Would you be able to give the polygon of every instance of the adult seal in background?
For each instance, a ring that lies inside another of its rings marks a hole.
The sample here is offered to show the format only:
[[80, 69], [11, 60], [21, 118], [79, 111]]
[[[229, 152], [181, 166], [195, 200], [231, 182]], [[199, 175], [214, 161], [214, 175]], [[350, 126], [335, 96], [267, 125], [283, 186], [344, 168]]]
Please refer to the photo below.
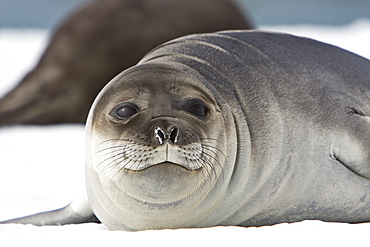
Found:
[[218, 33], [188, 36], [163, 44], [146, 55], [138, 64], [115, 77], [99, 94], [90, 111], [86, 127], [86, 172], [88, 201], [74, 201], [66, 208], [49, 213], [13, 221], [40, 224], [52, 224], [85, 221], [94, 215], [112, 230], [137, 230], [194, 227], [207, 227], [221, 225], [258, 226], [311, 219], [339, 222], [365, 222], [370, 220], [370, 167], [369, 163], [370, 61], [334, 46], [286, 34], [256, 31], [229, 31]]
[[16, 88], [0, 100], [0, 125], [21, 124], [85, 123], [88, 112], [95, 97], [107, 82], [123, 70], [137, 63], [151, 49], [164, 42], [187, 34], [220, 31], [230, 29], [248, 29], [252, 27], [232, 0], [129, 0], [95, 0], [89, 2], [74, 13], [57, 29], [35, 69], [28, 73]]

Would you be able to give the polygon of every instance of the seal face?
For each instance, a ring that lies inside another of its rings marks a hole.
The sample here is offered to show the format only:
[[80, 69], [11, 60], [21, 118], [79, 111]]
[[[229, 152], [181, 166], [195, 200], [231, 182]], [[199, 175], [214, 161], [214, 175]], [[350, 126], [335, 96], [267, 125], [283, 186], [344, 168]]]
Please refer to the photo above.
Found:
[[[150, 214], [144, 215], [146, 224], [153, 228], [164, 228], [171, 221], [173, 226], [181, 227], [182, 220], [178, 222], [178, 213], [188, 207], [189, 199], [199, 201], [206, 196], [219, 178], [225, 165], [227, 153], [228, 138], [233, 139], [232, 135], [227, 136], [227, 124], [231, 119], [226, 119], [213, 94], [203, 84], [200, 79], [176, 68], [160, 65], [141, 65], [125, 72], [116, 78], [104, 92], [99, 96], [91, 113], [90, 124], [93, 131], [87, 133], [89, 146], [87, 172], [94, 182], [88, 184], [89, 191], [96, 200], [90, 200], [100, 220], [113, 228], [122, 228], [122, 221], [125, 229], [140, 229], [142, 222], [135, 216], [139, 212], [150, 211]], [[113, 212], [106, 212], [105, 208], [110, 207], [113, 202], [116, 206]], [[171, 209], [165, 212], [162, 207]], [[229, 149], [236, 148], [234, 143]]]

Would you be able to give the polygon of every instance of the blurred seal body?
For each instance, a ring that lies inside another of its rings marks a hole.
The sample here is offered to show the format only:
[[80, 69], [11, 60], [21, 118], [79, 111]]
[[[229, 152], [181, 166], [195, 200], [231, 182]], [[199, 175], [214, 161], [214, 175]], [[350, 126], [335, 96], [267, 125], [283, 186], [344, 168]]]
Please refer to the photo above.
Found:
[[158, 45], [171, 39], [194, 33], [212, 32], [230, 29], [245, 29], [252, 28], [232, 0], [136, 0], [95, 0], [88, 3], [73, 14], [57, 29], [48, 46], [37, 65], [20, 83], [17, 87], [0, 100], [0, 125], [23, 124], [85, 123], [88, 112], [94, 99], [100, 90], [115, 76], [123, 70], [137, 63], [143, 55]]
[[63, 209], [75, 212], [75, 220], [84, 212], [91, 218], [91, 209], [100, 221], [112, 229], [135, 230], [193, 227], [205, 227], [221, 225], [258, 226], [312, 219], [327, 221], [360, 222], [370, 221], [370, 139], [369, 135], [370, 97], [370, 62], [356, 55], [326, 44], [285, 34], [254, 31], [230, 31], [211, 34], [186, 36], [164, 44], [150, 52], [135, 66], [121, 73], [108, 84], [97, 97], [90, 111], [86, 128], [86, 172], [88, 201]]

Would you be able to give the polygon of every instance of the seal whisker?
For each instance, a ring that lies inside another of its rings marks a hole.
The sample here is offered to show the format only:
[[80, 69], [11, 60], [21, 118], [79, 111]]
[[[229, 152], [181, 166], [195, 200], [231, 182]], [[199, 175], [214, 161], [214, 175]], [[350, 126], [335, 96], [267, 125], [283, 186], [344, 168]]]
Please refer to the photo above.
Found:
[[[127, 166], [131, 163], [137, 162], [133, 160], [131, 156], [127, 156], [126, 158], [124, 153], [122, 153], [122, 155], [116, 158], [110, 162], [108, 163], [106, 168], [114, 168], [120, 166], [119, 170], [111, 177], [113, 178], [118, 174], [123, 172], [121, 171], [125, 171], [126, 174], [129, 169], [131, 168]], [[124, 162], [126, 162], [122, 165], [120, 165]]]
[[[208, 150], [216, 154], [217, 154], [217, 151], [224, 157], [222, 158], [226, 158], [226, 156], [221, 148], [216, 147], [211, 145], [209, 145], [202, 143], [202, 148], [206, 150]], [[216, 150], [216, 151], [211, 150], [213, 149]]]
[[[120, 178], [117, 179], [122, 180], [124, 176], [128, 173], [128, 171], [132, 169], [133, 166], [139, 162], [139, 163], [143, 162], [143, 160], [137, 161], [138, 160], [133, 160], [131, 156], [126, 158], [127, 160], [128, 158], [128, 162], [127, 162], [122, 166], [120, 168], [112, 177], [113, 178], [119, 174], [120, 174]], [[117, 163], [117, 165], [124, 161], [122, 160], [121, 162]], [[130, 162], [133, 165], [129, 166]]]
[[[122, 180], [122, 179], [129, 170], [126, 168], [124, 167], [133, 160], [130, 159], [125, 165], [121, 166], [115, 174], [113, 174], [112, 179], [116, 177], [117, 175], [121, 175], [120, 176], [118, 179], [118, 180]], [[118, 163], [119, 165], [122, 161]]]
[[221, 143], [219, 144], [223, 144], [223, 142], [222, 141], [215, 138], [200, 138], [201, 141], [215, 141]]
[[[113, 150], [113, 151], [106, 154], [103, 154], [103, 156], [112, 154], [113, 153], [117, 151], [121, 151], [121, 152], [108, 157], [103, 160], [104, 161], [99, 162], [97, 166], [99, 166], [109, 160], [111, 160], [107, 165], [106, 163], [106, 168], [113, 167], [115, 167], [120, 164], [124, 161], [130, 159], [128, 160], [132, 161], [134, 156], [138, 153], [141, 153], [141, 151], [137, 150], [134, 148], [125, 148], [127, 149], [123, 149]], [[121, 159], [121, 161], [117, 163], [115, 162], [120, 159]], [[123, 166], [126, 168], [128, 163], [127, 163]]]
[[202, 162], [207, 165], [207, 167], [211, 168], [211, 169], [216, 176], [217, 178], [217, 173], [213, 163], [212, 164], [212, 160], [214, 160], [214, 157], [210, 155], [207, 155], [206, 153], [202, 153], [204, 154], [201, 158]]
[[[212, 152], [216, 157], [218, 161], [219, 157], [218, 153], [220, 153], [224, 158], [226, 157], [224, 153], [222, 152], [223, 151], [215, 147], [206, 145], [201, 145], [203, 146], [203, 150], [206, 150]], [[220, 151], [217, 153], [217, 152], [212, 150], [212, 148], [218, 150], [216, 151]]]
[[125, 138], [123, 139], [118, 138], [116, 139], [109, 139], [102, 142], [97, 145], [98, 148], [100, 145], [101, 145], [111, 142], [123, 141], [130, 142], [130, 139]]
[[[124, 152], [120, 152], [120, 153], [114, 155], [104, 159], [104, 160], [98, 163], [96, 167], [98, 167], [102, 165], [103, 163], [104, 165], [105, 163], [104, 170], [105, 169], [107, 169], [114, 166], [114, 162], [119, 159], [124, 156]], [[108, 161], [110, 161], [106, 164], [105, 164]]]
[[[207, 183], [208, 185], [208, 190], [211, 190], [212, 186], [212, 182], [215, 180], [213, 179], [217, 176], [212, 176], [212, 174], [210, 170], [206, 168], [204, 168], [203, 170], [202, 168], [202, 173], [204, 178], [205, 178], [201, 184], [200, 185], [201, 188], [205, 188], [206, 186]], [[199, 161], [195, 161], [198, 162], [204, 165], [204, 164], [208, 165], [207, 162], [209, 161], [206, 161], [202, 160], [202, 162], [198, 160]], [[204, 162], [206, 163], [201, 163]]]
[[[219, 157], [220, 159], [219, 154], [220, 154], [224, 157], [222, 158], [226, 158], [226, 157], [223, 151], [219, 148], [213, 146], [207, 145], [202, 145], [203, 149], [203, 154], [211, 157], [216, 160], [215, 161], [219, 162]], [[216, 156], [214, 157], [209, 153], [208, 152], [208, 151], [212, 153], [212, 154]], [[220, 162], [219, 165], [221, 166]], [[214, 151], [215, 150], [217, 151]]]
[[[136, 143], [126, 143], [128, 144], [122, 145], [112, 146], [98, 150], [93, 154], [95, 154], [106, 151], [106, 150], [113, 149], [120, 149], [122, 148], [126, 150], [127, 151], [133, 150], [135, 146], [141, 147], [144, 146]], [[98, 147], [100, 145], [99, 143]]]
[[[118, 147], [135, 146], [143, 146], [143, 145], [135, 143], [132, 143], [132, 141], [127, 142], [125, 145], [109, 146], [108, 148], [112, 148]], [[117, 140], [121, 141], [130, 140], [128, 139], [110, 139], [108, 140], [103, 142], [97, 145], [96, 150], [100, 145], [105, 144], [110, 141], [117, 141]], [[95, 152], [97, 153], [106, 149], [108, 149], [106, 148], [102, 148], [104, 149], [101, 149]]]
[[[223, 165], [222, 167], [222, 163], [221, 165], [219, 158], [217, 153], [213, 151], [209, 148], [204, 148], [205, 151], [202, 154], [202, 161], [203, 159], [205, 163], [212, 167], [212, 169], [215, 173], [216, 178], [217, 176], [217, 174], [215, 166], [217, 164], [222, 172]], [[212, 152], [213, 155], [207, 152], [205, 152], [206, 150]], [[220, 152], [223, 154], [221, 151]]]
[[115, 146], [109, 147], [102, 149], [99, 150], [94, 153], [94, 155], [101, 153], [105, 151], [109, 151], [107, 150], [111, 151], [103, 154], [103, 155], [107, 155], [114, 152], [123, 150], [123, 149], [128, 146], [126, 145], [122, 146]]

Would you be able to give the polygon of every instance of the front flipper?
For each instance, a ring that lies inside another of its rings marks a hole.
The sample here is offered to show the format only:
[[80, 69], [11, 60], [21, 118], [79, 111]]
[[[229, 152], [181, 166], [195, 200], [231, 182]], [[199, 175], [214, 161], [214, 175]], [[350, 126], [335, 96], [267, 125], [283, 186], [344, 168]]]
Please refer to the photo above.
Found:
[[361, 107], [347, 107], [347, 111], [345, 117], [342, 121], [344, 125], [343, 129], [339, 127], [340, 132], [339, 132], [331, 147], [331, 154], [334, 159], [351, 171], [357, 175], [370, 180], [370, 114], [366, 114], [357, 108]]
[[12, 224], [10, 223], [19, 224], [30, 224], [38, 226], [49, 225], [59, 225], [74, 224], [92, 222], [100, 222], [96, 217], [93, 212], [87, 197], [84, 192], [76, 196], [70, 204], [63, 208], [47, 212], [43, 212], [36, 214], [14, 219], [4, 221], [0, 222], [0, 224]]

